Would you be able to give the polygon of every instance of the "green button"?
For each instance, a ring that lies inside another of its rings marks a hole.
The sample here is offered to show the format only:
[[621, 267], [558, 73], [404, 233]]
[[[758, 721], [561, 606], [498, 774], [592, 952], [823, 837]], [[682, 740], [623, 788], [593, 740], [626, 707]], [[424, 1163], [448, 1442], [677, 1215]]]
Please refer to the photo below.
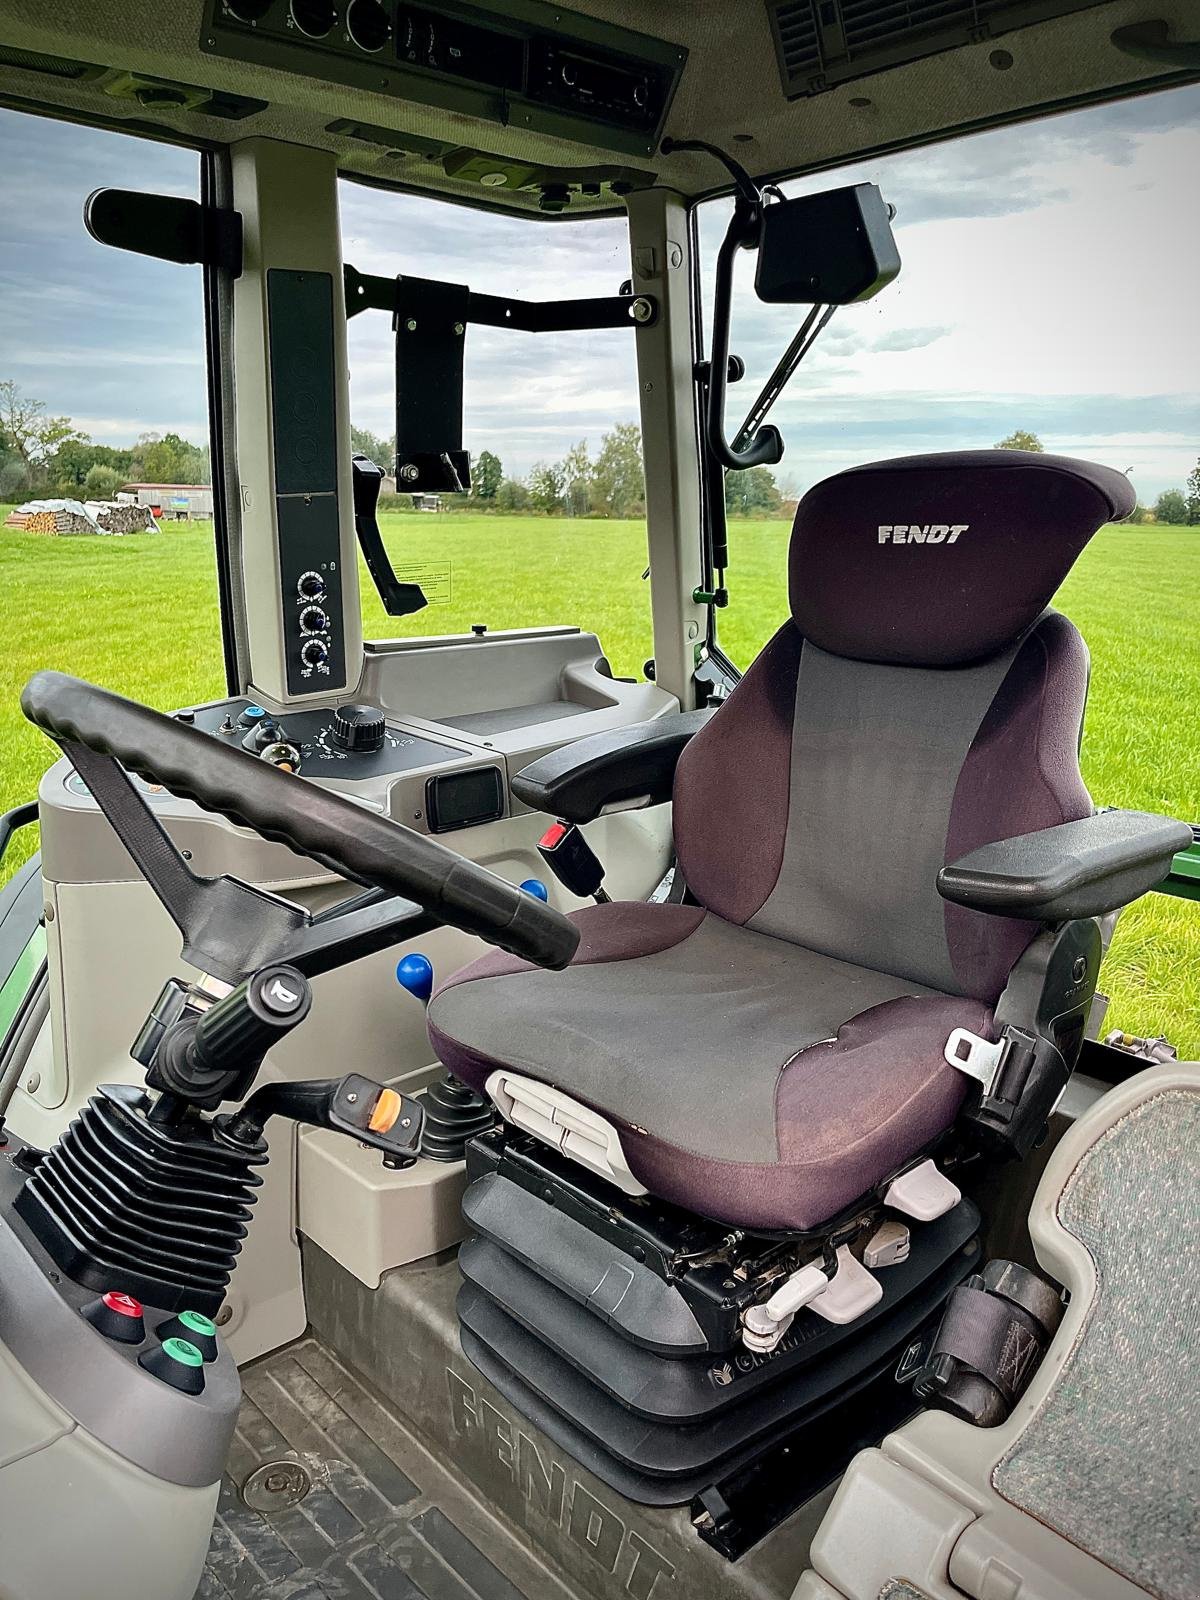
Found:
[[176, 1337], [163, 1341], [162, 1348], [171, 1359], [190, 1367], [202, 1367], [204, 1363], [203, 1355], [199, 1349], [189, 1341]]
[[189, 1310], [185, 1310], [179, 1314], [179, 1322], [195, 1333], [208, 1337], [216, 1337], [216, 1327], [214, 1322], [202, 1314]]

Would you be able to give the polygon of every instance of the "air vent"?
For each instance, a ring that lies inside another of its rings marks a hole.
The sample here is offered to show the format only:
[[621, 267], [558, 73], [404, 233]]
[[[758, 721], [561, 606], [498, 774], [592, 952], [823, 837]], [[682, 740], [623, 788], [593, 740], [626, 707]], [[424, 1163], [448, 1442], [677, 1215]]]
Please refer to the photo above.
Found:
[[768, 6], [784, 91], [789, 98], [816, 93], [846, 81], [1043, 20], [1091, 8], [1103, 0], [781, 0]]
[[81, 80], [99, 75], [106, 69], [96, 65], [58, 57], [41, 52], [30, 51], [0, 44], [0, 65], [56, 78], [70, 80]]

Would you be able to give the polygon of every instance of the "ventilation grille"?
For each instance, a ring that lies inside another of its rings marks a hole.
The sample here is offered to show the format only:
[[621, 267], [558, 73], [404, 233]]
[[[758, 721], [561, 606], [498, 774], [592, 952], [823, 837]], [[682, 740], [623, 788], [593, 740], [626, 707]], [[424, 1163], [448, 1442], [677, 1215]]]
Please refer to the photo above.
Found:
[[105, 69], [86, 63], [57, 57], [45, 53], [25, 50], [0, 44], [0, 65], [62, 79], [77, 80], [100, 74]]
[[988, 37], [992, 34], [1088, 8], [1102, 0], [781, 0], [768, 6], [784, 89], [790, 97], [818, 92], [841, 82]]

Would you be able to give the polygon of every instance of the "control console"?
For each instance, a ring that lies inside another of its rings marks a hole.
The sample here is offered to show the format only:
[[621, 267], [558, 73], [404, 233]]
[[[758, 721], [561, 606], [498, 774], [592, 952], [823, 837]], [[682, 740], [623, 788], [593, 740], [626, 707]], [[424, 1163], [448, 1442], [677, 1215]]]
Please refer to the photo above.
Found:
[[64, 1272], [18, 1211], [18, 1201], [44, 1157], [10, 1133], [0, 1148], [0, 1342], [40, 1390], [91, 1435], [129, 1463], [167, 1482], [195, 1487], [214, 1483], [220, 1476], [232, 1434], [241, 1392], [236, 1367], [211, 1317], [188, 1306], [164, 1307], [145, 1303], [127, 1291], [119, 1266], [106, 1287], [81, 1283]]
[[535, 0], [525, 0], [518, 13], [495, 0], [422, 6], [377, 0], [210, 0], [199, 43], [204, 51], [365, 89], [635, 154], [650, 155], [655, 148], [688, 53], [680, 46]]

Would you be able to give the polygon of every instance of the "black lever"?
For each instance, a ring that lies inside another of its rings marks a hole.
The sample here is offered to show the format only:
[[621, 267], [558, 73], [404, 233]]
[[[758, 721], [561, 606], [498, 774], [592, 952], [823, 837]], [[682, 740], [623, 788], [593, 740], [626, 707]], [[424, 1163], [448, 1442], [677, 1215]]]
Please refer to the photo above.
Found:
[[429, 603], [419, 584], [400, 582], [391, 564], [378, 527], [376, 510], [383, 477], [383, 469], [364, 454], [356, 453], [352, 457], [353, 498], [356, 534], [366, 565], [388, 616], [405, 616], [423, 608]]
[[419, 1153], [424, 1114], [420, 1102], [353, 1072], [339, 1079], [268, 1083], [258, 1089], [239, 1110], [215, 1118], [215, 1127], [224, 1138], [240, 1146], [257, 1147], [268, 1119], [279, 1114], [295, 1121], [344, 1133], [382, 1151], [391, 1166], [411, 1165]]
[[[239, 1098], [247, 1091], [267, 1052], [307, 1016], [311, 1007], [311, 989], [303, 974], [290, 964], [276, 963], [261, 968], [204, 1011], [198, 1009], [198, 993], [174, 979], [163, 991], [150, 1023], [136, 1043], [132, 1054], [147, 1067], [147, 1085], [195, 1106], [212, 1110], [225, 1099]], [[167, 1119], [175, 1115], [175, 1103], [167, 1100], [160, 1115]]]

